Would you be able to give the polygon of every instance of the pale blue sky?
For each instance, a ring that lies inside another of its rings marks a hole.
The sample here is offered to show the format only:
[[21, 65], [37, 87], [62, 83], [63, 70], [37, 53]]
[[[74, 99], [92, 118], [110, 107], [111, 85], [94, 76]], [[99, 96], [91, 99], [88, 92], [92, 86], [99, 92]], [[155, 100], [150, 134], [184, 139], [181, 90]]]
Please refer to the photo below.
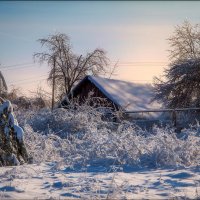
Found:
[[[36, 52], [44, 50], [36, 40], [40, 38], [45, 37], [56, 32], [63, 32], [70, 36], [75, 52], [83, 54], [98, 47], [104, 48], [108, 52], [108, 56], [113, 62], [119, 60], [119, 66], [117, 72], [118, 75], [112, 78], [142, 82], [151, 82], [153, 77], [162, 74], [163, 68], [168, 62], [168, 55], [167, 51], [168, 47], [167, 39], [172, 33], [175, 25], [180, 24], [186, 19], [194, 23], [199, 23], [200, 19], [200, 15], [199, 10], [200, 6], [200, 2], [182, 1], [173, 2], [151, 1], [126, 1], [112, 1], [108, 2], [104, 1], [89, 1], [71, 2], [57, 1], [33, 2], [12, 1], [10, 2], [0, 2], [0, 61], [3, 73], [9, 85], [13, 84], [22, 88], [22, 91], [27, 93], [28, 90], [34, 90], [40, 82], [44, 86], [48, 70], [48, 66], [39, 66], [39, 64], [33, 64], [32, 55]], [[3, 67], [23, 63], [28, 63], [30, 64], [11, 67], [7, 69]]]

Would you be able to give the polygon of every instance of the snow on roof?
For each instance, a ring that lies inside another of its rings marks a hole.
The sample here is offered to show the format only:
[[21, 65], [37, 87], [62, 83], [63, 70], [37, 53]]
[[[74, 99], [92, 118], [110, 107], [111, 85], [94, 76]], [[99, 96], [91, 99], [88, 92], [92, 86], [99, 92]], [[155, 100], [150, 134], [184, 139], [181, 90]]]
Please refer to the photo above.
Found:
[[153, 87], [149, 84], [141, 84], [129, 82], [118, 80], [110, 79], [94, 76], [87, 76], [88, 79], [106, 96], [116, 104], [122, 108], [123, 109], [127, 111], [144, 110], [157, 109], [161, 108], [161, 105], [156, 102], [152, 102], [153, 94]]

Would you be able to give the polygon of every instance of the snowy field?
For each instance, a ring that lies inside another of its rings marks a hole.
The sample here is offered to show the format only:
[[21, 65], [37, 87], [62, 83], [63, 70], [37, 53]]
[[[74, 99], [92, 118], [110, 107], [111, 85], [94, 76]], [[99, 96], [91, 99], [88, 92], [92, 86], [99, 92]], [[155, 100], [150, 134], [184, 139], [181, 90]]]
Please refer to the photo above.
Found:
[[128, 121], [122, 120], [117, 124], [101, 120], [101, 113], [90, 107], [85, 106], [83, 107], [78, 107], [74, 110], [56, 109], [53, 113], [48, 110], [32, 111], [27, 112], [17, 111], [16, 113], [19, 124], [24, 130], [24, 141], [28, 151], [32, 158], [32, 164], [25, 164], [20, 166], [4, 167], [0, 167], [0, 199], [74, 199], [78, 198], [85, 199], [170, 199], [200, 198], [200, 124], [196, 124], [178, 134], [171, 127], [154, 127], [150, 132], [141, 129]]
[[137, 169], [133, 170], [128, 169], [123, 172], [106, 172], [104, 167], [89, 168], [88, 171], [70, 171], [64, 168], [59, 170], [56, 170], [53, 163], [43, 163], [39, 165], [34, 164], [21, 166], [1, 168], [0, 177], [0, 199], [68, 199], [78, 198], [85, 199], [115, 199], [113, 198], [122, 199], [155, 199], [184, 198], [188, 197], [193, 199], [199, 197], [200, 191], [199, 183], [200, 181], [200, 168], [176, 169], [158, 169], [154, 170], [146, 169]]

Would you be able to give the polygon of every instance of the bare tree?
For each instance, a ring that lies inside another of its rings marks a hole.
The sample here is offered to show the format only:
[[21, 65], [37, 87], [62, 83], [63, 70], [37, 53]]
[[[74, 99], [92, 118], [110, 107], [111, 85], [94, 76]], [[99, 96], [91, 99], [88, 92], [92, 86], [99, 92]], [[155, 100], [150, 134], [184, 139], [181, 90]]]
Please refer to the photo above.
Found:
[[111, 68], [110, 66], [110, 71], [108, 72], [108, 76], [109, 80], [112, 76], [118, 75], [116, 74], [115, 73], [118, 67], [118, 60]]
[[74, 85], [76, 83], [80, 80], [86, 75], [91, 74], [89, 75], [94, 75], [105, 74], [107, 66], [108, 66], [109, 60], [106, 56], [106, 52], [102, 49], [98, 48], [91, 52], [86, 54], [85, 56], [81, 55], [77, 55], [72, 51], [72, 47], [69, 38], [66, 34], [62, 34], [58, 33], [60, 34], [50, 35], [49, 37], [37, 40], [42, 44], [40, 45], [47, 47], [47, 51], [39, 53], [34, 53], [34, 58], [39, 59], [40, 63], [47, 62], [51, 69], [49, 75], [48, 79], [51, 84], [54, 76], [55, 80], [56, 91], [62, 94], [69, 94], [69, 93]]
[[170, 47], [169, 53], [170, 53], [169, 57], [171, 61], [171, 64], [179, 64], [191, 59], [193, 60], [196, 59], [200, 58], [200, 28], [199, 24], [192, 25], [189, 21], [184, 21], [183, 24], [175, 26], [175, 30], [173, 35], [168, 39]]
[[163, 78], [166, 80], [162, 80], [161, 78], [155, 77], [154, 82], [156, 96], [154, 99], [165, 103], [166, 106], [171, 108], [195, 106], [198, 107], [200, 106], [200, 32], [199, 25], [197, 24], [193, 26], [188, 21], [184, 21], [182, 25], [175, 27], [175, 31], [173, 35], [169, 38], [170, 50], [169, 49], [170, 57], [170, 62], [169, 67], [165, 69]]
[[35, 106], [39, 107], [37, 108], [50, 107], [51, 98], [51, 94], [48, 92], [44, 90], [46, 89], [42, 88], [42, 87], [39, 83], [36, 90], [37, 91], [29, 91], [32, 95], [31, 102], [32, 100], [32, 106], [37, 107]]

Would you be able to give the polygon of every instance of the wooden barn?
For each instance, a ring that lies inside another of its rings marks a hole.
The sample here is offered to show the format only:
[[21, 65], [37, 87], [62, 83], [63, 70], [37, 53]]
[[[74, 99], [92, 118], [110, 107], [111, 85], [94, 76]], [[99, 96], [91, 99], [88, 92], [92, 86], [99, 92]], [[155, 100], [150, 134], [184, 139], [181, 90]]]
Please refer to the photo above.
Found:
[[[68, 98], [69, 100], [73, 98], [78, 98], [80, 103], [84, 102], [92, 91], [92, 97], [100, 97], [106, 99], [110, 104], [114, 108], [120, 109], [124, 111], [147, 110], [157, 109], [161, 107], [157, 102], [152, 102], [153, 94], [153, 87], [149, 84], [141, 84], [129, 82], [118, 80], [110, 79], [94, 76], [87, 76], [82, 80], [72, 89], [71, 93]], [[67, 100], [62, 100], [62, 106], [67, 105]]]

